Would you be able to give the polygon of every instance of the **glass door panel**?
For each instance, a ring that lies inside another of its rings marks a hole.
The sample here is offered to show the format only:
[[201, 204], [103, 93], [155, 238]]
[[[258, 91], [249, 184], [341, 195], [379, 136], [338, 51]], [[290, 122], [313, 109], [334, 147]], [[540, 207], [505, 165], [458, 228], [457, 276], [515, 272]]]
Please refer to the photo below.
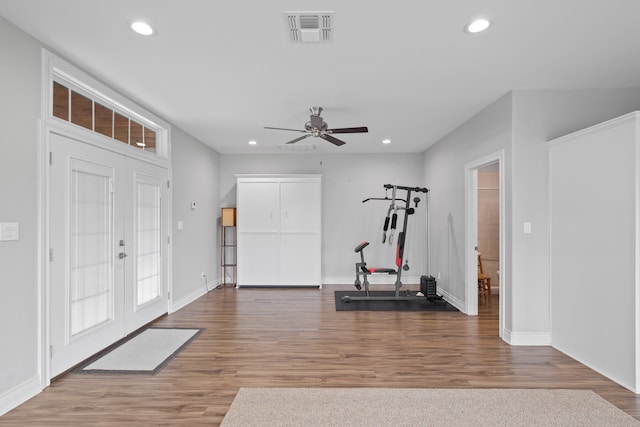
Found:
[[162, 272], [161, 257], [161, 237], [162, 233], [161, 222], [161, 206], [160, 189], [158, 184], [145, 182], [139, 179], [137, 186], [137, 285], [137, 307], [143, 305], [160, 297]]
[[114, 278], [112, 273], [113, 213], [113, 201], [111, 195], [112, 180], [110, 175], [101, 175], [91, 171], [82, 170], [82, 165], [72, 159], [71, 173], [70, 222], [70, 232], [69, 301], [70, 333], [72, 337], [113, 318]]
[[129, 252], [126, 277], [132, 278], [126, 291], [126, 333], [134, 331], [168, 311], [168, 265], [166, 259], [166, 248], [168, 244], [168, 212], [167, 193], [168, 171], [161, 167], [145, 162], [127, 158], [127, 175], [131, 183], [125, 196], [129, 204], [124, 220]]

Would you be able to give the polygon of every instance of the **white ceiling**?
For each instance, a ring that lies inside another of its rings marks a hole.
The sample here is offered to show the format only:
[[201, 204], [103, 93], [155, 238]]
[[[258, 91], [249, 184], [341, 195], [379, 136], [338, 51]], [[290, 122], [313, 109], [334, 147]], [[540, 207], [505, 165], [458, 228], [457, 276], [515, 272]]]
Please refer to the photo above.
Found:
[[[75, 64], [222, 153], [280, 153], [278, 146], [302, 134], [262, 129], [267, 126], [301, 129], [309, 118], [309, 106], [323, 106], [323, 117], [331, 128], [369, 126], [369, 134], [340, 135], [348, 143], [340, 148], [320, 139], [306, 138], [315, 144], [317, 153], [420, 153], [509, 90], [524, 89], [640, 87], [640, 0], [398, 0], [391, 2], [364, 0], [244, 0], [224, 1], [202, 0], [137, 0], [121, 1], [53, 0], [0, 0], [0, 14]], [[334, 11], [333, 41], [325, 44], [296, 44], [289, 41], [282, 11]], [[464, 25], [477, 16], [487, 16], [494, 25], [484, 33], [472, 35], [463, 32]], [[128, 30], [129, 22], [142, 17], [158, 29], [156, 35], [145, 38]], [[382, 145], [382, 139], [391, 138], [392, 144]], [[255, 147], [247, 144], [252, 138], [259, 143]]]

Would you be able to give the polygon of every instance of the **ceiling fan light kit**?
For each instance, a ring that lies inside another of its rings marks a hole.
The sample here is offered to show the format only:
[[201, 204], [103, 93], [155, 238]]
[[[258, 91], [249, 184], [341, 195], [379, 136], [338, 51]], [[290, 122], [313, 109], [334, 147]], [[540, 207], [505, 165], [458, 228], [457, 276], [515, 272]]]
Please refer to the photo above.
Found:
[[330, 129], [328, 125], [320, 115], [322, 112], [322, 107], [311, 107], [310, 110], [311, 113], [309, 121], [305, 123], [305, 130], [274, 127], [265, 127], [265, 129], [293, 131], [296, 132], [305, 133], [305, 134], [286, 143], [287, 144], [293, 144], [309, 137], [309, 136], [318, 137], [338, 146], [344, 145], [345, 142], [331, 135], [334, 134], [359, 133], [364, 133], [368, 132], [368, 127], [360, 127], [342, 128]]

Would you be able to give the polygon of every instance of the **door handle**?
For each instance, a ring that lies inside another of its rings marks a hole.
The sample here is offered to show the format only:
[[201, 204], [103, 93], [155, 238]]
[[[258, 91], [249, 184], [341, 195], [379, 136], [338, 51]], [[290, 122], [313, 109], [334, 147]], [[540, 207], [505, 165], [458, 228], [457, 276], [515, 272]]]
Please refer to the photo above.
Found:
[[123, 259], [128, 256], [126, 253], [122, 252], [121, 251], [118, 255], [118, 259]]

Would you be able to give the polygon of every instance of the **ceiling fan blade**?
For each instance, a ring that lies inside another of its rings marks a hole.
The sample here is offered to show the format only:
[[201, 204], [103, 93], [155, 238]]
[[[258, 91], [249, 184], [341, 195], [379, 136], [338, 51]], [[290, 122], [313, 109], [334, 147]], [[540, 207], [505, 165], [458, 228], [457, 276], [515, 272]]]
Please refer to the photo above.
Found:
[[332, 136], [327, 134], [322, 134], [324, 135], [320, 135], [320, 138], [324, 139], [332, 143], [337, 146], [340, 146], [345, 144], [345, 142], [338, 139]]
[[290, 141], [285, 144], [292, 144], [297, 142], [310, 136], [312, 135], [310, 134], [306, 134], [308, 135], [305, 135]]
[[351, 128], [346, 128], [328, 129], [327, 132], [330, 133], [336, 134], [337, 133], [364, 133], [368, 132], [368, 128], [366, 127], [353, 127]]
[[306, 130], [294, 129], [285, 128], [271, 127], [264, 127], [265, 129], [282, 130], [300, 132], [304, 133], [308, 132]]

